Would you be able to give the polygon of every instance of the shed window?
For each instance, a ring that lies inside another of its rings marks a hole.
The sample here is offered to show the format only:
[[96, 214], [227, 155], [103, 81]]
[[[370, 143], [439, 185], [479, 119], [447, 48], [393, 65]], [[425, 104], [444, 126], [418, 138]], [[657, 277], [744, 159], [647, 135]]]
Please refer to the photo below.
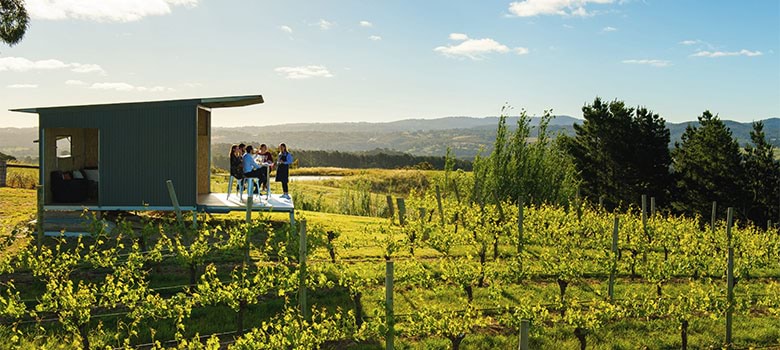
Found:
[[72, 141], [71, 143], [72, 137], [69, 135], [61, 135], [63, 136], [58, 135], [56, 138], [56, 154], [58, 159], [65, 158], [70, 158], [72, 154]]

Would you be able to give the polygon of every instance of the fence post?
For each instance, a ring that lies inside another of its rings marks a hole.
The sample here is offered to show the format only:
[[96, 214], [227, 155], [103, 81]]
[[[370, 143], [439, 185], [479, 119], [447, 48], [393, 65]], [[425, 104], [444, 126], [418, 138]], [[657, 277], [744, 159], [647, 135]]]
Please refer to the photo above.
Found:
[[650, 216], [651, 218], [655, 216], [656, 210], [656, 202], [655, 197], [650, 197]]
[[7, 183], [6, 179], [7, 175], [7, 161], [4, 160], [0, 160], [0, 187], [6, 187]]
[[648, 218], [647, 211], [647, 197], [644, 193], [641, 197], [641, 218], [643, 230], [645, 231], [645, 234], [647, 234], [647, 216]]
[[170, 198], [171, 198], [172, 204], [175, 210], [177, 218], [178, 223], [182, 225], [182, 217], [180, 208], [178, 200], [173, 184], [171, 180], [166, 180], [166, 183]]
[[733, 349], [732, 336], [732, 319], [734, 308], [734, 294], [733, 290], [734, 286], [734, 276], [733, 272], [734, 258], [731, 229], [733, 217], [733, 208], [730, 206], [727, 210], [727, 229], [728, 251], [727, 276], [727, 300], [726, 323], [726, 349]]
[[44, 228], [43, 224], [44, 216], [44, 185], [36, 185], [37, 195], [37, 218], [36, 222], [37, 238], [37, 251], [40, 255], [41, 252], [44, 234]]
[[518, 242], [517, 251], [518, 255], [522, 253], [523, 249], [524, 231], [524, 196], [521, 195], [519, 198], [518, 209]]
[[442, 226], [445, 226], [445, 221], [442, 203], [442, 198], [440, 189], [438, 183], [435, 187], [437, 201], [441, 223]]
[[300, 223], [299, 250], [299, 301], [301, 312], [304, 317], [307, 321], [311, 321], [310, 312], [307, 303], [307, 291], [306, 287], [307, 269], [307, 242], [306, 219], [302, 219]]
[[530, 350], [529, 343], [529, 330], [530, 322], [526, 319], [522, 319], [520, 322], [519, 349], [520, 350]]
[[386, 198], [389, 211], [389, 217], [391, 226], [392, 225], [394, 220], [394, 209], [392, 197], [391, 195], [387, 195]]
[[254, 192], [254, 182], [250, 178], [247, 182], [247, 189], [246, 214], [246, 219], [245, 219], [248, 224], [251, 223], [251, 217], [253, 204]]
[[395, 333], [394, 324], [393, 297], [393, 261], [386, 261], [386, 278], [385, 282], [386, 292], [386, 303], [385, 307], [387, 332], [386, 337], [386, 350], [394, 350], [394, 337]]
[[398, 213], [399, 219], [399, 223], [402, 227], [405, 223], [405, 202], [404, 198], [397, 198]]
[[712, 202], [711, 222], [711, 230], [714, 234], [715, 231], [716, 215], [717, 202], [715, 201]]
[[618, 242], [619, 220], [619, 216], [616, 215], [614, 219], [613, 231], [612, 236], [612, 245], [611, 250], [613, 255], [610, 270], [609, 282], [608, 287], [608, 294], [610, 299], [610, 303], [614, 301], [614, 283], [617, 264], [618, 254]]

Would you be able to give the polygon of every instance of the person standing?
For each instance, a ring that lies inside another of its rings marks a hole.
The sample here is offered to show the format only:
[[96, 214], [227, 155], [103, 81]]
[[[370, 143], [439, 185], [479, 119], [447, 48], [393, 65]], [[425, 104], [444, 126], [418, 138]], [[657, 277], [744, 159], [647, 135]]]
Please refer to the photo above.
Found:
[[292, 163], [293, 159], [292, 155], [288, 152], [287, 147], [283, 142], [279, 146], [279, 152], [277, 160], [277, 165], [276, 176], [275, 178], [276, 182], [281, 182], [284, 194], [280, 198], [290, 199], [288, 192], [289, 171], [289, 167]]
[[262, 191], [268, 191], [267, 184], [268, 186], [268, 175], [274, 164], [274, 160], [272, 155], [265, 144], [261, 144], [259, 149], [258, 156], [256, 160], [263, 168], [264, 171], [261, 180], [261, 185]]

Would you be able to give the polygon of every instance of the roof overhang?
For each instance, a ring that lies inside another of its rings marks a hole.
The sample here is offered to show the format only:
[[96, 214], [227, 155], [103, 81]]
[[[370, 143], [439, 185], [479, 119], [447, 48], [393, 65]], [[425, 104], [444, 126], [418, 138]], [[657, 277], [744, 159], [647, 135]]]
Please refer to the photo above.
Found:
[[204, 98], [200, 99], [200, 105], [210, 108], [235, 107], [241, 107], [251, 105], [264, 103], [263, 97], [260, 95], [251, 95], [247, 96], [232, 96], [228, 97], [208, 98]]
[[33, 113], [38, 113], [44, 110], [64, 109], [85, 108], [85, 109], [92, 108], [119, 107], [122, 105], [129, 105], [136, 106], [147, 104], [153, 104], [157, 105], [171, 103], [169, 104], [193, 103], [208, 108], [239, 107], [264, 103], [262, 95], [246, 95], [244, 96], [236, 96], [216, 97], [172, 100], [154, 101], [128, 102], [102, 104], [82, 105], [58, 106], [11, 109], [12, 112]]

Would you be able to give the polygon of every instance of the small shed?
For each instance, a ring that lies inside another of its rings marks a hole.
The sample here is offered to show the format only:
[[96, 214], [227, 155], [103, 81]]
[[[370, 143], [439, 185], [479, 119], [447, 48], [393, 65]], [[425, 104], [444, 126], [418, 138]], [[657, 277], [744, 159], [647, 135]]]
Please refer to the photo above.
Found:
[[[180, 208], [184, 210], [219, 212], [245, 209], [237, 198], [230, 200], [226, 193], [219, 194], [211, 191], [211, 132], [212, 110], [216, 108], [239, 107], [263, 103], [262, 95], [221, 97], [125, 103], [14, 109], [12, 111], [39, 114], [39, 151], [40, 165], [39, 180], [44, 188], [44, 210], [174, 210], [166, 184], [169, 179], [174, 185]], [[293, 211], [292, 201], [275, 201], [270, 195], [266, 200], [256, 202], [253, 210]]]

